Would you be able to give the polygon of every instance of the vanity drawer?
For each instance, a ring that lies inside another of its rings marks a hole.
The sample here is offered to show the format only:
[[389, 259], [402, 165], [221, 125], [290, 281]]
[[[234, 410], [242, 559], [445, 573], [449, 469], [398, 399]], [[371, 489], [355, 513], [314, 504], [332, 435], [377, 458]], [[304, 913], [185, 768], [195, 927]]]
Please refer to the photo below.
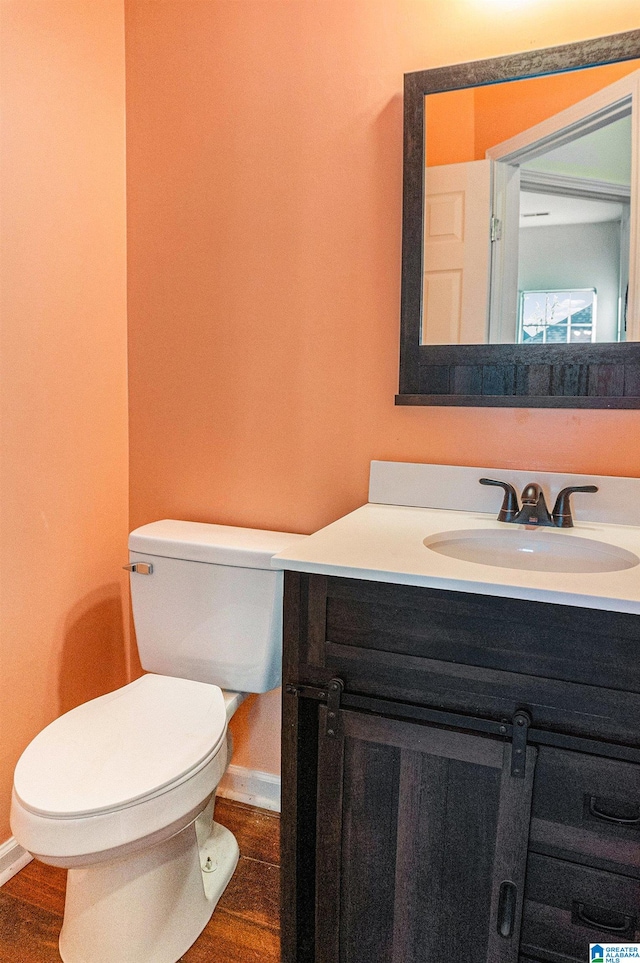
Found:
[[633, 763], [540, 746], [538, 756], [532, 804], [532, 820], [530, 830], [530, 848], [538, 852], [588, 863], [613, 872], [620, 872], [640, 878], [640, 766]]
[[286, 681], [324, 685], [334, 674], [343, 680], [346, 691], [474, 714], [494, 719], [511, 718], [518, 708], [528, 708], [537, 727], [637, 746], [640, 711], [640, 661], [635, 657], [640, 645], [640, 620], [637, 616], [370, 581], [314, 575], [302, 577], [306, 631], [298, 646], [297, 679], [289, 676]]
[[528, 860], [520, 949], [522, 957], [561, 963], [573, 960], [587, 963], [589, 943], [600, 942], [637, 942], [640, 938], [640, 882], [634, 879], [531, 853]]
[[322, 642], [419, 658], [434, 659], [588, 685], [640, 693], [640, 661], [636, 658], [640, 641], [640, 616], [492, 596], [343, 578], [312, 576], [310, 582], [313, 613], [325, 622], [316, 643], [322, 646]]

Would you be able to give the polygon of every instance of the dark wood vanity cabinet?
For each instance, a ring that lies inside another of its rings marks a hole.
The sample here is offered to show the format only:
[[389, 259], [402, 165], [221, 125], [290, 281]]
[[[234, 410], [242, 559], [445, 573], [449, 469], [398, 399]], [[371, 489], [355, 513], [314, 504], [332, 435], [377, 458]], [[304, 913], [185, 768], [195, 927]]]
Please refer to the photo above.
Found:
[[374, 582], [286, 572], [285, 581], [282, 810], [283, 963], [539, 963], [587, 962], [589, 942], [640, 942], [640, 619], [632, 615]]

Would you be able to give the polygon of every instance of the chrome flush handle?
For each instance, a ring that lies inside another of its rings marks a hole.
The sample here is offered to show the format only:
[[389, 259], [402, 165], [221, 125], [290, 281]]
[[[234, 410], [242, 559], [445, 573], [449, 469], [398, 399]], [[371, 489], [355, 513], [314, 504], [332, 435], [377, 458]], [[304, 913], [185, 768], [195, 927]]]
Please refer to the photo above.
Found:
[[145, 575], [151, 575], [153, 572], [153, 564], [144, 562], [134, 562], [123, 566], [123, 569], [130, 572]]

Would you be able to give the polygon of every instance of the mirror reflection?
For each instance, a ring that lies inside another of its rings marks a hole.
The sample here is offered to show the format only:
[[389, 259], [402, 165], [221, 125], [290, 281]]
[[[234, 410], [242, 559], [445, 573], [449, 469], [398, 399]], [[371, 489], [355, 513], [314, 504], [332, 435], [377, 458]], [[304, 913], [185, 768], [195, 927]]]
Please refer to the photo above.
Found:
[[425, 186], [424, 199], [422, 344], [534, 343], [584, 343], [640, 340], [637, 314], [640, 247], [634, 240], [638, 233], [640, 121], [638, 117], [640, 61], [630, 61], [568, 73], [426, 95], [425, 102]]

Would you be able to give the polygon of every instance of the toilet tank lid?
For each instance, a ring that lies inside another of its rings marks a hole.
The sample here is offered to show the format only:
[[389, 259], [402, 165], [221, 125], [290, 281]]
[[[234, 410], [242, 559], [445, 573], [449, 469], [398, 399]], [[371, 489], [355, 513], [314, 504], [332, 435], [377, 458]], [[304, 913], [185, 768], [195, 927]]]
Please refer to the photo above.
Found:
[[269, 569], [272, 557], [294, 543], [308, 536], [289, 533], [169, 519], [146, 524], [130, 533], [128, 545], [131, 552], [232, 566]]

